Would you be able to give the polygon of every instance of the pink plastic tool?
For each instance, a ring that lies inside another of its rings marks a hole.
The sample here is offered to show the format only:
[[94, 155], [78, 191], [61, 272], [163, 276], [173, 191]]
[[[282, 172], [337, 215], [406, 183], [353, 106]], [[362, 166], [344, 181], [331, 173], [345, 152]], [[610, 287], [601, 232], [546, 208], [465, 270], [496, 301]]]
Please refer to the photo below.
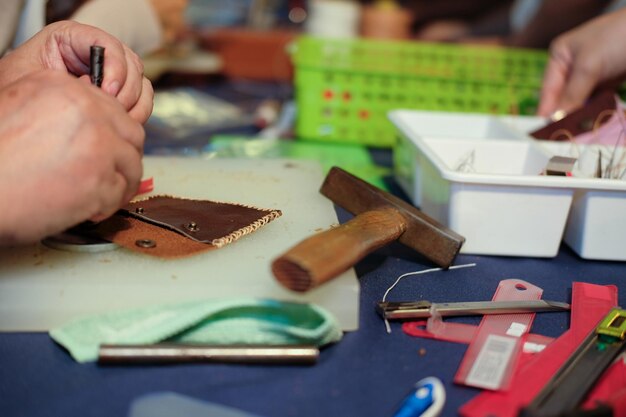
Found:
[[[523, 336], [527, 334], [534, 318], [534, 313], [521, 313], [517, 314], [485, 315], [466, 352], [454, 379], [455, 383], [487, 389], [497, 390], [507, 388], [519, 357], [523, 350]], [[492, 301], [510, 301], [539, 300], [544, 290], [525, 281], [516, 279], [501, 280]]]
[[[576, 349], [611, 308], [617, 306], [617, 289], [614, 285], [604, 286], [575, 282], [572, 287], [571, 320], [570, 329], [550, 344], [540, 354], [529, 357], [517, 370], [514, 374], [508, 391], [485, 391], [461, 407], [459, 414], [464, 417], [516, 417], [521, 408], [530, 403], [564, 362]], [[622, 401], [619, 397], [616, 401]]]
[[[459, 343], [469, 344], [476, 337], [479, 327], [474, 325], [447, 321], [443, 321], [443, 319], [436, 309], [437, 304], [433, 303], [430, 312], [430, 317], [426, 320], [421, 320], [406, 322], [402, 324], [402, 331], [411, 336], [445, 341]], [[545, 336], [534, 334], [527, 334], [524, 342], [536, 345], [544, 346], [550, 343], [553, 339]]]

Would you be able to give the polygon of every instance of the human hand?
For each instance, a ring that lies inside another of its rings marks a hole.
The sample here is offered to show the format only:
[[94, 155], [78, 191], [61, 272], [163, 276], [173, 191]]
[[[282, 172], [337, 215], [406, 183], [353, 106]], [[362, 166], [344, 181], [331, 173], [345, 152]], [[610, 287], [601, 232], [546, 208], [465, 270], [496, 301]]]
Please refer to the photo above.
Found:
[[162, 26], [164, 37], [164, 43], [169, 44], [173, 43], [183, 31], [186, 26], [184, 14], [189, 0], [151, 0], [151, 4], [153, 8], [158, 16]]
[[0, 245], [29, 243], [59, 232], [86, 220], [99, 221], [111, 215], [134, 196], [142, 175], [142, 153], [144, 134], [142, 125], [129, 116], [121, 104], [99, 89], [59, 71], [45, 70], [25, 76], [0, 91], [0, 214]]
[[97, 44], [105, 48], [104, 76], [102, 89], [117, 99], [135, 120], [144, 123], [152, 112], [153, 92], [151, 84], [143, 75], [143, 64], [137, 55], [111, 35], [94, 27], [68, 21], [64, 21], [50, 24], [24, 44], [0, 60], [0, 89], [25, 75], [44, 69], [52, 69], [70, 72], [88, 82], [90, 46]]
[[598, 85], [613, 81], [626, 75], [626, 52], [621, 42], [626, 34], [626, 9], [596, 18], [585, 24], [556, 38], [550, 46], [550, 57], [544, 77], [540, 103], [538, 113], [543, 116], [549, 116], [559, 109], [568, 112], [582, 105]]

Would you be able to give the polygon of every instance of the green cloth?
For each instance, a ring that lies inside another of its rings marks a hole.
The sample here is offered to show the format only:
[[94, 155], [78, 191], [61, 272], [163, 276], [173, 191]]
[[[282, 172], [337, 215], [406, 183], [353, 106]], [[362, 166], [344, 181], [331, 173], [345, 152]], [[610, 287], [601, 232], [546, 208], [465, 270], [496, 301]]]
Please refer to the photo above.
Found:
[[56, 342], [65, 347], [79, 363], [97, 360], [99, 345], [104, 344], [152, 344], [160, 342], [173, 342], [215, 345], [277, 345], [306, 344], [320, 346], [341, 340], [342, 333], [336, 319], [329, 313], [316, 305], [263, 299], [233, 299], [229, 300], [200, 301], [171, 305], [162, 305], [108, 313], [75, 320], [59, 328], [50, 331], [50, 335]]

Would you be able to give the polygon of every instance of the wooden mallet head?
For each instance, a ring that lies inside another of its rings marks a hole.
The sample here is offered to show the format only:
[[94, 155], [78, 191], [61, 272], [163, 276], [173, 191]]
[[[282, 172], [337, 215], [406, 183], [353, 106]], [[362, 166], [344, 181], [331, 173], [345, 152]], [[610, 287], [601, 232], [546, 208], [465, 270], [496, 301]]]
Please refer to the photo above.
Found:
[[335, 277], [353, 266], [369, 253], [393, 241], [397, 240], [429, 259], [440, 267], [447, 268], [451, 265], [465, 240], [464, 238], [423, 213], [415, 207], [384, 191], [371, 185], [339, 168], [333, 167], [328, 174], [321, 188], [320, 192], [335, 203], [355, 215], [353, 219], [339, 226], [309, 237], [272, 262], [273, 274], [281, 284], [292, 290], [302, 292], [307, 291]]

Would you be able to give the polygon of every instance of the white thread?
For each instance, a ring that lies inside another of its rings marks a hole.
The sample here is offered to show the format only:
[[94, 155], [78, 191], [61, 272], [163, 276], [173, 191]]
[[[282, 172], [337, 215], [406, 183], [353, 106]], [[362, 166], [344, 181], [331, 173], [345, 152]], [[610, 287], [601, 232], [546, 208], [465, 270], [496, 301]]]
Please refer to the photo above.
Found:
[[475, 164], [475, 149], [473, 149], [462, 157], [456, 165], [455, 171], [465, 173], [476, 173]]
[[[383, 296], [382, 301], [386, 301], [386, 298], [390, 292], [399, 282], [399, 281], [408, 276], [418, 275], [433, 272], [443, 271], [445, 268], [432, 268], [427, 270], [417, 271], [411, 272], [403, 274], [397, 278], [395, 282], [387, 289]], [[449, 267], [448, 270], [459, 269], [476, 266], [476, 263], [472, 263], [468, 264], [464, 264]], [[391, 330], [389, 322], [386, 318], [384, 318], [385, 326], [388, 334], [390, 334]]]
[[244, 236], [253, 232], [262, 226], [281, 216], [281, 211], [272, 211], [267, 215], [258, 220], [255, 221], [249, 225], [235, 231], [223, 237], [218, 239], [214, 239], [211, 244], [219, 248], [236, 240]]

